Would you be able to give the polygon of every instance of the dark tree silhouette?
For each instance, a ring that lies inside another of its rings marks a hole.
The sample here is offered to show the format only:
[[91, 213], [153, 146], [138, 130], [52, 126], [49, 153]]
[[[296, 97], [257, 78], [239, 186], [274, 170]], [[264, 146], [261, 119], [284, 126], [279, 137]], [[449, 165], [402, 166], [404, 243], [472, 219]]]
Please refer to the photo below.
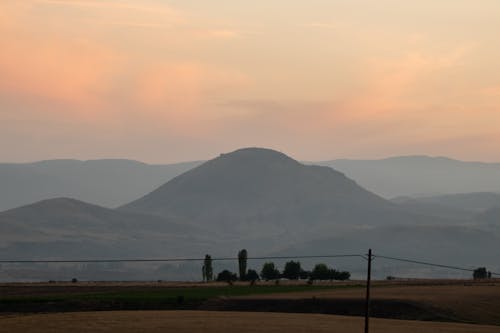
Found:
[[300, 262], [290, 261], [285, 264], [285, 267], [283, 271], [283, 277], [287, 279], [294, 280], [295, 280], [299, 279], [301, 271], [301, 266]]
[[305, 270], [301, 269], [299, 278], [302, 279], [310, 279], [312, 272], [310, 271]]
[[237, 280], [237, 276], [236, 273], [233, 273], [228, 270], [224, 270], [218, 274], [217, 277], [216, 281], [223, 282], [232, 283], [232, 282]]
[[239, 276], [239, 279], [242, 281], [246, 280], [247, 260], [248, 255], [246, 249], [243, 249], [238, 252]]
[[473, 278], [476, 279], [486, 279], [488, 275], [488, 273], [485, 267], [481, 267], [476, 269], [473, 271]]
[[313, 280], [346, 280], [350, 279], [350, 273], [346, 271], [338, 271], [334, 269], [328, 267], [326, 264], [321, 263], [316, 265], [311, 273], [310, 279]]
[[254, 270], [253, 269], [249, 269], [247, 273], [246, 278], [247, 281], [251, 281], [252, 284], [256, 284], [254, 283], [259, 280], [259, 277], [258, 273]]
[[342, 272], [337, 272], [336, 277], [335, 275], [335, 280], [339, 280], [343, 281], [345, 280], [349, 280], [351, 275], [349, 272], [345, 271], [340, 271]]
[[204, 281], [208, 282], [213, 280], [213, 272], [212, 261], [211, 256], [207, 254], [205, 257], [203, 267], [202, 266], [203, 281]]
[[327, 265], [322, 263], [318, 264], [316, 264], [311, 274], [311, 280], [326, 280], [330, 278], [330, 271]]
[[277, 270], [273, 262], [265, 262], [263, 266], [261, 272], [261, 278], [267, 281], [270, 280], [278, 279], [280, 274], [280, 273], [278, 269]]

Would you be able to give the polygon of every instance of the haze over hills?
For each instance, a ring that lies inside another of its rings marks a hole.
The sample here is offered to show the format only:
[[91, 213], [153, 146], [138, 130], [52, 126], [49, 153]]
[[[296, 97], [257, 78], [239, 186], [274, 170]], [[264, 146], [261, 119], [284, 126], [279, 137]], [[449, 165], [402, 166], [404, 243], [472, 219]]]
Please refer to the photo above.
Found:
[[107, 207], [116, 207], [135, 199], [151, 191], [159, 185], [195, 166], [201, 162], [190, 162], [167, 165], [152, 165], [130, 160], [92, 160], [88, 161], [68, 160], [51, 160], [32, 163], [21, 164], [5, 163], [0, 165], [0, 211], [17, 207], [41, 200], [60, 197], [69, 197]]
[[[76, 258], [102, 258], [117, 257], [121, 258], [165, 255], [165, 253], [187, 255], [202, 250], [196, 245], [210, 248], [209, 242], [203, 239], [211, 234], [205, 230], [201, 230], [179, 220], [164, 218], [156, 216], [127, 213], [90, 204], [73, 199], [65, 198], [57, 198], [39, 202], [0, 213], [0, 241], [3, 258], [21, 259]], [[186, 246], [189, 242], [193, 246]]]
[[0, 213], [0, 249], [6, 257], [23, 259], [42, 258], [162, 257], [194, 256], [199, 257], [206, 253], [217, 255], [229, 255], [244, 247], [259, 255], [278, 253], [287, 254], [310, 254], [344, 252], [348, 250], [364, 251], [368, 246], [392, 254], [403, 254], [420, 258], [444, 258], [451, 253], [468, 253], [456, 261], [455, 265], [469, 265], [474, 259], [491, 268], [498, 267], [496, 259], [491, 253], [498, 253], [500, 229], [492, 222], [498, 212], [493, 208], [485, 212], [478, 210], [494, 204], [497, 196], [485, 193], [439, 197], [420, 203], [419, 210], [415, 208], [413, 199], [389, 201], [363, 188], [342, 173], [325, 166], [304, 165], [277, 151], [259, 148], [246, 148], [222, 155], [175, 177], [142, 197], [116, 209], [110, 209], [67, 198], [47, 200]]
[[472, 218], [476, 215], [496, 207], [500, 207], [500, 194], [484, 192], [476, 193], [462, 193], [436, 196], [414, 197], [398, 197], [390, 200], [406, 210], [429, 215], [439, 216], [467, 220]]
[[387, 198], [392, 198], [402, 196], [424, 196], [459, 193], [482, 192], [500, 192], [500, 163], [467, 162], [442, 157], [414, 156], [403, 156], [377, 160], [336, 160], [320, 162], [314, 164], [329, 166], [345, 174], [356, 181], [365, 188]]
[[120, 208], [124, 211], [181, 217], [196, 225], [222, 229], [233, 234], [253, 234], [257, 235], [286, 233], [299, 234], [304, 238], [304, 232], [310, 233], [345, 225], [375, 225], [393, 223], [417, 223], [419, 217], [402, 212], [390, 202], [362, 188], [353, 181], [342, 174], [328, 167], [304, 165], [281, 153], [272, 150], [257, 148], [247, 148], [220, 156], [175, 178], [143, 197]]
[[[152, 165], [130, 160], [94, 160], [88, 161], [66, 160], [51, 160], [39, 162], [22, 164], [4, 163], [0, 165], [0, 211], [17, 207], [41, 200], [60, 197], [69, 197], [111, 208], [121, 206], [150, 192], [162, 184], [202, 163], [198, 161], [164, 165]], [[432, 195], [477, 192], [500, 192], [500, 164], [463, 162], [444, 158], [434, 158], [422, 156], [398, 157], [380, 160], [340, 160], [307, 163], [329, 166], [343, 173], [363, 187], [377, 194], [387, 198], [402, 196], [420, 197]]]

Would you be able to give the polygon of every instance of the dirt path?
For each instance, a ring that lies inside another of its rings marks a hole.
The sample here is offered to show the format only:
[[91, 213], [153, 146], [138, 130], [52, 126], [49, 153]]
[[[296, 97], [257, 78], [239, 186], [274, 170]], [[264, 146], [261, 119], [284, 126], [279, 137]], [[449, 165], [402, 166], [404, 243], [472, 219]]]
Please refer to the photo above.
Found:
[[[346, 333], [363, 331], [363, 318], [313, 314], [299, 314], [236, 312], [171, 311], [124, 311], [122, 312], [94, 312], [28, 315], [0, 318], [0, 332], [21, 333], [37, 332], [41, 333], [56, 332], [118, 332], [122, 333], [137, 332], [165, 332], [188, 333], [195, 332], [224, 332], [228, 331], [241, 333], [262, 332], [274, 333], [281, 332], [338, 332]], [[445, 323], [422, 322], [380, 319], [371, 319], [371, 333], [380, 333], [402, 332], [411, 333], [428, 333], [432, 332], [449, 333], [500, 333], [500, 327]]]

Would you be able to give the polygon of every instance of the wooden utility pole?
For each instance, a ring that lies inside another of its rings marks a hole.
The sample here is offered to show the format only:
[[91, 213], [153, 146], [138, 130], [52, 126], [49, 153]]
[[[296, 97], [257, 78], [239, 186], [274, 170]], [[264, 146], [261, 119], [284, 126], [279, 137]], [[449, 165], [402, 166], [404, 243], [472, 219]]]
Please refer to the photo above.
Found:
[[368, 256], [368, 263], [367, 276], [366, 293], [365, 314], [365, 333], [369, 333], [369, 327], [370, 307], [370, 294], [371, 274], [372, 250], [370, 249], [369, 249]]

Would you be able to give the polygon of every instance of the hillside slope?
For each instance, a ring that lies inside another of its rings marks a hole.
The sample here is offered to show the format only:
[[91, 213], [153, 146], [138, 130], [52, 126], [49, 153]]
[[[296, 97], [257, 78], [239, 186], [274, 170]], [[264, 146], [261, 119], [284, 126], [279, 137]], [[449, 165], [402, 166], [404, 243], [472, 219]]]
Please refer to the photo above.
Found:
[[183, 222], [160, 217], [121, 212], [85, 203], [77, 200], [66, 198], [58, 198], [39, 202], [0, 213], [0, 241], [3, 258], [15, 259], [56, 258], [95, 258], [118, 257], [165, 256], [170, 257], [195, 253], [209, 242], [203, 242], [203, 235], [208, 235], [207, 231], [202, 231]]
[[173, 179], [147, 195], [120, 208], [123, 211], [181, 217], [196, 225], [239, 235], [277, 235], [290, 233], [302, 236], [313, 233], [320, 234], [324, 231], [357, 225], [369, 225], [419, 223], [427, 221], [427, 217], [405, 212], [386, 200], [364, 189], [341, 173], [327, 167], [304, 165], [281, 153], [272, 150], [257, 148], [247, 148], [220, 156]]

